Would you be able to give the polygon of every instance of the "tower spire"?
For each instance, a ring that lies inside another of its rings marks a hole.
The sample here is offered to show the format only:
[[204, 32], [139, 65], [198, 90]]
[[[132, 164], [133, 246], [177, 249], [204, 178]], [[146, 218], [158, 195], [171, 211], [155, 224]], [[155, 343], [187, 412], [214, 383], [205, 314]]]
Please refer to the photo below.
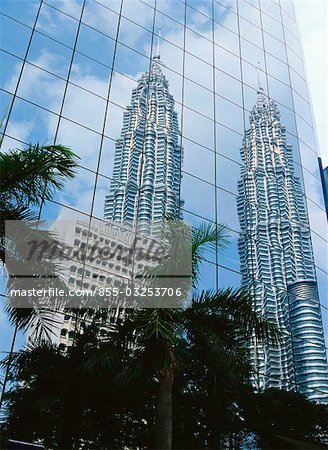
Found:
[[160, 46], [161, 32], [161, 28], [159, 28], [158, 32], [157, 47], [156, 56], [155, 54], [154, 59], [160, 59]]
[[259, 91], [263, 92], [263, 88], [261, 87], [260, 74], [261, 68], [261, 64], [258, 60], [257, 67], [255, 67], [255, 68], [257, 75], [258, 87], [258, 91]]

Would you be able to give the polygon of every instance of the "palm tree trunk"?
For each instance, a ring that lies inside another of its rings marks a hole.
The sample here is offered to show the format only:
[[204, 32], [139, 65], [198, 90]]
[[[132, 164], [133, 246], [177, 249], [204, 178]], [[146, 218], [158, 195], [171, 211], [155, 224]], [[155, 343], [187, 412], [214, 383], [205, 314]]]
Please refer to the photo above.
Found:
[[0, 412], [1, 410], [5, 394], [7, 381], [9, 375], [11, 362], [14, 350], [15, 343], [18, 329], [18, 327], [16, 323], [14, 330], [11, 346], [8, 358], [7, 365], [5, 373], [4, 381], [3, 382], [0, 400]]
[[160, 375], [158, 396], [156, 417], [155, 448], [163, 450], [172, 450], [172, 396], [173, 376], [173, 372], [172, 368], [167, 370], [163, 370]]

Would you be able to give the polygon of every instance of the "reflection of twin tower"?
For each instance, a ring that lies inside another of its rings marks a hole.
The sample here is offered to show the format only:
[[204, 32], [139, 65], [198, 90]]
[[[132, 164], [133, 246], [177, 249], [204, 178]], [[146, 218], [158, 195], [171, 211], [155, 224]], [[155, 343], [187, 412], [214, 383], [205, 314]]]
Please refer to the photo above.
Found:
[[267, 102], [263, 89], [259, 88], [257, 99], [250, 116], [250, 127], [246, 132], [241, 151], [243, 163], [238, 189], [237, 205], [240, 224], [239, 250], [243, 285], [253, 293], [255, 309], [269, 318], [278, 323], [285, 335], [280, 345], [252, 343], [252, 356], [258, 372], [254, 379], [260, 387], [280, 387], [288, 389], [296, 388], [312, 399], [324, 401], [328, 401], [328, 384], [327, 361], [309, 225], [304, 196], [299, 179], [294, 173], [292, 146], [286, 142], [286, 129], [280, 122], [280, 114], [274, 101]]
[[[252, 344], [252, 355], [259, 374], [253, 379], [262, 387], [281, 387], [294, 390], [295, 386], [311, 398], [325, 400], [328, 395], [327, 364], [307, 213], [303, 194], [299, 180], [294, 174], [291, 146], [286, 143], [285, 128], [281, 125], [277, 108], [273, 101], [268, 104], [261, 88], [250, 118], [250, 129], [246, 132], [241, 153], [244, 164], [238, 186], [238, 213], [241, 227], [239, 247], [243, 285], [253, 292], [255, 309], [278, 323], [286, 335], [279, 346]], [[161, 221], [168, 215], [179, 216], [182, 155], [177, 114], [174, 110], [174, 99], [169, 93], [167, 81], [162, 73], [159, 55], [151, 60], [150, 70], [142, 76], [132, 94], [131, 105], [124, 114], [122, 132], [116, 143], [114, 167], [112, 181], [105, 203], [105, 218], [116, 221]]]
[[109, 192], [106, 197], [104, 217], [109, 220], [130, 222], [134, 221], [154, 223], [162, 221], [168, 216], [175, 217], [179, 216], [181, 204], [180, 200], [181, 168], [183, 152], [180, 143], [180, 135], [177, 114], [174, 109], [174, 100], [168, 89], [168, 83], [162, 72], [159, 54], [151, 60], [150, 70], [141, 77], [137, 86], [133, 91], [131, 104], [123, 114], [123, 126], [121, 135], [116, 142], [114, 166], [112, 180]]

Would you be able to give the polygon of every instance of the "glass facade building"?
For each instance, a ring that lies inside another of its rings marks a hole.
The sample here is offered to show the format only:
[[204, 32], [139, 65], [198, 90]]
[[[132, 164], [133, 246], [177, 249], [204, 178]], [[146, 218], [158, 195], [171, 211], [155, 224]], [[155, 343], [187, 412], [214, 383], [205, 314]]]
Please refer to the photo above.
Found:
[[[80, 157], [77, 177], [68, 183], [52, 202], [46, 202], [41, 211], [42, 218], [53, 219], [64, 209], [81, 212], [87, 216], [104, 217], [104, 206], [111, 195], [109, 187], [119, 181], [127, 192], [124, 180], [115, 179], [117, 171], [116, 150], [125, 123], [131, 115], [131, 94], [138, 91], [143, 74], [147, 74], [156, 54], [158, 34], [161, 28], [161, 71], [168, 84], [168, 91], [175, 101], [169, 113], [176, 124], [170, 129], [156, 130], [163, 135], [163, 149], [167, 148], [169, 137], [175, 141], [173, 146], [178, 154], [176, 166], [181, 166], [172, 191], [179, 192], [179, 199], [175, 200], [185, 221], [194, 224], [204, 221], [226, 225], [230, 242], [225, 250], [209, 256], [203, 267], [202, 288], [238, 287], [245, 282], [244, 268], [256, 255], [251, 243], [241, 258], [241, 237], [245, 227], [237, 203], [241, 201], [241, 179], [246, 170], [245, 145], [253, 109], [258, 100], [259, 85], [266, 105], [275, 103], [286, 146], [286, 157], [293, 172], [291, 179], [296, 180], [304, 217], [302, 232], [307, 243], [312, 275], [292, 280], [290, 287], [283, 283], [277, 285], [277, 277], [256, 277], [257, 291], [278, 291], [281, 298], [291, 298], [301, 303], [300, 288], [292, 282], [305, 281], [302, 290], [309, 297], [319, 299], [326, 344], [312, 332], [300, 339], [317, 347], [320, 357], [311, 359], [316, 372], [328, 344], [328, 313], [327, 224], [318, 161], [318, 150], [293, 2], [286, 0], [60, 0], [32, 1], [23, 2], [2, 1], [0, 9], [1, 25], [1, 66], [0, 115], [5, 117], [2, 126], [2, 150], [23, 146], [28, 142], [61, 143], [71, 147]], [[296, 377], [285, 377], [282, 371], [270, 371], [265, 365], [261, 383], [268, 385], [280, 385], [288, 389], [300, 388], [302, 382]], [[328, 394], [324, 385], [308, 384], [310, 398], [323, 398]], [[275, 219], [280, 227], [284, 222], [283, 210], [277, 206]], [[154, 190], [152, 196], [154, 204], [162, 202], [161, 192]], [[136, 186], [135, 198], [142, 199], [141, 187]], [[289, 220], [297, 228], [300, 220], [293, 215]], [[281, 247], [280, 251], [285, 257], [286, 249]], [[285, 371], [289, 370], [287, 356]]]

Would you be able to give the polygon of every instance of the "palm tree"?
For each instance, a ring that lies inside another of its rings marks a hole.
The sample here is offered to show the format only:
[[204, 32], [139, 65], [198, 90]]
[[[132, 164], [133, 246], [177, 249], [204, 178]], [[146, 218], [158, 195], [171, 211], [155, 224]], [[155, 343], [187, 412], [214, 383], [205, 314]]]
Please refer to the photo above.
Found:
[[[5, 236], [6, 221], [21, 221], [25, 222], [39, 219], [39, 211], [44, 201], [52, 199], [56, 190], [60, 189], [64, 186], [64, 181], [74, 177], [77, 157], [69, 148], [59, 145], [40, 146], [40, 144], [30, 145], [24, 150], [18, 149], [0, 153], [0, 192], [1, 196], [0, 211], [0, 263], [7, 274], [12, 273], [10, 257], [5, 260], [6, 247], [8, 240]], [[47, 329], [53, 320], [48, 311], [32, 308], [12, 308], [9, 301], [6, 308], [9, 318], [15, 327], [11, 349], [13, 349], [17, 331], [26, 329], [33, 322], [37, 322], [42, 329]], [[2, 403], [10, 364], [9, 358], [1, 395], [0, 408]], [[45, 230], [37, 232], [46, 234]]]
[[[203, 224], [192, 231], [192, 279], [194, 290], [192, 302], [189, 308], [170, 309], [166, 308], [129, 310], [122, 325], [118, 327], [115, 341], [121, 340], [125, 346], [128, 355], [124, 369], [117, 377], [121, 382], [128, 382], [141, 376], [146, 377], [150, 375], [158, 381], [158, 387], [154, 439], [154, 448], [168, 450], [172, 448], [172, 421], [174, 376], [184, 367], [186, 352], [204, 356], [203, 361], [209, 372], [218, 371], [218, 367], [232, 367], [234, 371], [249, 369], [246, 350], [250, 337], [254, 335], [260, 340], [266, 338], [277, 339], [279, 335], [276, 326], [254, 312], [250, 296], [239, 289], [235, 290], [230, 289], [197, 293], [196, 287], [201, 275], [201, 263], [206, 253], [214, 251], [225, 243], [225, 227]], [[107, 351], [105, 345], [98, 350], [102, 354]], [[100, 369], [106, 360], [101, 358]], [[93, 355], [96, 361], [99, 356]], [[215, 434], [213, 441], [218, 438]]]

